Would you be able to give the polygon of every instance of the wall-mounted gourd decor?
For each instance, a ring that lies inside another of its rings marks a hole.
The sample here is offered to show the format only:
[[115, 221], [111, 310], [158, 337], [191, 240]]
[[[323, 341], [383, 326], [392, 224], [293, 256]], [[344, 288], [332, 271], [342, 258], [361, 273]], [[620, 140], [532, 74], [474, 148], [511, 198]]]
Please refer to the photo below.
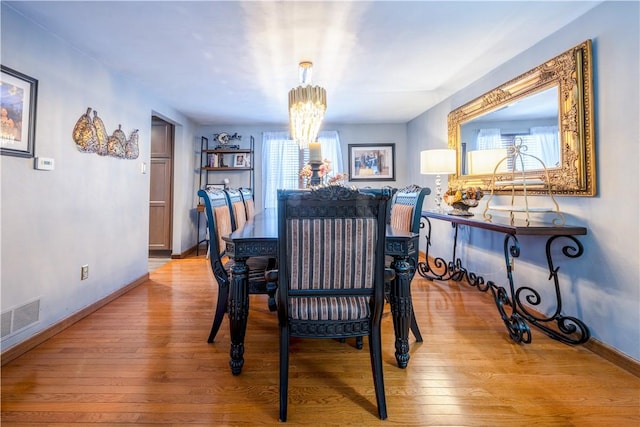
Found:
[[96, 153], [102, 156], [109, 156], [118, 158], [135, 159], [139, 157], [138, 134], [138, 129], [132, 131], [129, 140], [121, 128], [121, 124], [109, 137], [102, 119], [98, 117], [97, 111], [93, 110], [93, 119], [91, 115], [92, 108], [88, 108], [85, 114], [80, 117], [73, 130], [73, 138], [79, 151], [89, 153]]

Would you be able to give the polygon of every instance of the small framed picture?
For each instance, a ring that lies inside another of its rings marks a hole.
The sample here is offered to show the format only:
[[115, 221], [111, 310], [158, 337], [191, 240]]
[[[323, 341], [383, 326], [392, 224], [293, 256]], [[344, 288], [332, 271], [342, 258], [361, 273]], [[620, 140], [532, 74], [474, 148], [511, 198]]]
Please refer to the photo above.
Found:
[[233, 160], [233, 167], [239, 167], [237, 168], [243, 167], [241, 168], [247, 167], [248, 163], [248, 154], [246, 153], [238, 153], [234, 155]]
[[225, 188], [225, 184], [208, 184], [207, 186], [206, 184], [205, 190], [209, 191], [214, 190], [224, 190]]
[[355, 181], [359, 180], [366, 181], [395, 181], [395, 144], [348, 144], [349, 168], [349, 181]]
[[0, 100], [1, 116], [0, 139], [0, 151], [2, 155], [6, 155], [30, 158], [34, 156], [37, 89], [37, 80], [0, 64]]

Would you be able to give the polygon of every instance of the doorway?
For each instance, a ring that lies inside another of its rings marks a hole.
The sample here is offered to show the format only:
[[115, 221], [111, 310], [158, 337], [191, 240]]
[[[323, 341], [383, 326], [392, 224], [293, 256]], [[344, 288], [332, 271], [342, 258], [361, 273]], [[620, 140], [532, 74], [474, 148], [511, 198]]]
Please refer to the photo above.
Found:
[[151, 140], [150, 183], [149, 216], [149, 256], [170, 256], [172, 252], [172, 220], [173, 170], [174, 136], [174, 125], [152, 115]]

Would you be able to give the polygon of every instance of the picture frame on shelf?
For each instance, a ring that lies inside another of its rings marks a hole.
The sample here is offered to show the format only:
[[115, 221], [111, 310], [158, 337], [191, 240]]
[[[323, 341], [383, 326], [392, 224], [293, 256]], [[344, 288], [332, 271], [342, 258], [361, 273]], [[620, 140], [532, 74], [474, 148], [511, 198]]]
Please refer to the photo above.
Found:
[[5, 155], [29, 158], [34, 158], [37, 92], [38, 80], [0, 64], [0, 94], [1, 116], [0, 139], [0, 154]]
[[233, 167], [239, 168], [243, 168], [247, 167], [248, 158], [247, 160], [248, 154], [246, 153], [235, 153], [233, 159]]
[[348, 144], [349, 170], [349, 181], [395, 181], [395, 143], [388, 144]]
[[215, 189], [220, 190], [224, 190], [225, 188], [225, 184], [207, 184], [205, 189], [206, 191]]

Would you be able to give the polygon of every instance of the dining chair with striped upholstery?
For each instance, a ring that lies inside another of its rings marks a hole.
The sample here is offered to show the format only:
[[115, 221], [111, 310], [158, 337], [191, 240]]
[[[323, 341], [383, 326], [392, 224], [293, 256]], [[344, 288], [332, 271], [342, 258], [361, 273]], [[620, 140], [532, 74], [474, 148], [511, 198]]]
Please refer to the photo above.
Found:
[[268, 280], [278, 280], [278, 312], [280, 336], [280, 420], [284, 422], [287, 418], [290, 347], [290, 338], [341, 338], [368, 336], [372, 372], [379, 418], [387, 418], [381, 346], [381, 322], [385, 298], [385, 280], [393, 280], [394, 271], [385, 267], [385, 239], [388, 205], [392, 194], [372, 194], [341, 186], [327, 186], [306, 190], [278, 190], [278, 269], [267, 273]]
[[[213, 342], [221, 325], [225, 312], [227, 312], [231, 271], [234, 264], [233, 260], [224, 258], [226, 244], [222, 238], [232, 232], [232, 221], [231, 210], [228, 197], [224, 190], [216, 189], [207, 190], [199, 190], [198, 194], [204, 201], [209, 233], [209, 259], [213, 275], [218, 285], [217, 302], [212, 327], [208, 339], [209, 344]], [[275, 312], [275, 284], [268, 284], [265, 279], [265, 271], [274, 267], [268, 258], [262, 257], [254, 257], [247, 260], [247, 265], [249, 269], [249, 292], [256, 294], [269, 294], [269, 309]]]

